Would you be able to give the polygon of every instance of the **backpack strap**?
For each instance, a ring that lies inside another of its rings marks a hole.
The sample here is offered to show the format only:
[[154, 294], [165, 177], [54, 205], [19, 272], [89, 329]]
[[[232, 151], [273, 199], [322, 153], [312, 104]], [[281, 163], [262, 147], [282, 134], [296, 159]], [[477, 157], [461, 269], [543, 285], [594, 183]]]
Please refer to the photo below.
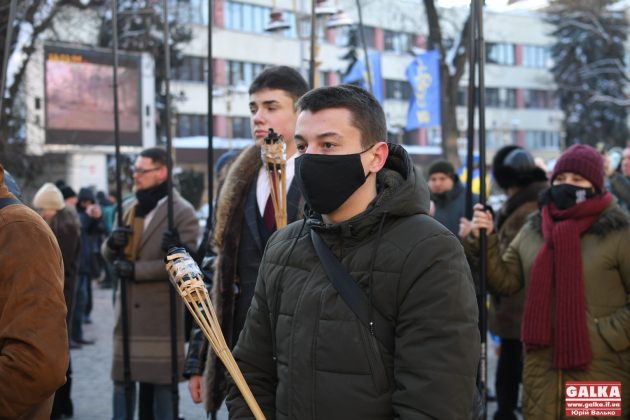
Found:
[[7, 197], [5, 198], [0, 198], [0, 209], [10, 205], [22, 204], [23, 203], [19, 200], [14, 198]]
[[392, 355], [394, 352], [394, 330], [390, 322], [374, 307], [372, 312], [373, 320], [369, 320], [369, 302], [367, 297], [363, 291], [321, 238], [318, 233], [311, 229], [311, 237], [314, 247], [328, 278], [346, 304], [354, 313], [361, 322], [384, 346]]

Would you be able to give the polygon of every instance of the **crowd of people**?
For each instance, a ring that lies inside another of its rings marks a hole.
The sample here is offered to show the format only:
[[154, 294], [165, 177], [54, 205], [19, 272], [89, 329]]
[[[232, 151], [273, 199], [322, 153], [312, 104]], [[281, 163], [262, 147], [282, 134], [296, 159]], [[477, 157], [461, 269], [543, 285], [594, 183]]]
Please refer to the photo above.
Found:
[[[553, 419], [563, 417], [564, 385], [567, 381], [621, 381], [623, 415], [630, 413], [630, 260], [624, 257], [630, 246], [630, 148], [624, 150], [620, 167], [615, 169], [606, 153], [582, 144], [564, 150], [552, 169], [542, 168], [528, 151], [514, 144], [498, 150], [491, 165], [494, 185], [506, 198], [494, 210], [473, 196], [474, 214], [466, 211], [465, 188], [451, 163], [437, 160], [423, 172], [400, 145], [388, 143], [384, 111], [374, 97], [363, 89], [347, 85], [310, 90], [302, 76], [290, 67], [270, 67], [255, 77], [248, 94], [254, 145], [221, 158], [216, 172], [218, 184], [210, 246], [195, 257], [211, 261], [207, 268], [212, 300], [228, 345], [265, 416], [280, 419], [414, 418], [479, 419], [479, 321], [477, 288], [481, 229], [487, 234], [487, 280], [490, 293], [489, 326], [501, 343], [494, 387], [497, 403], [496, 420], [515, 419], [519, 409], [527, 419]], [[169, 283], [163, 260], [168, 249], [181, 246], [196, 254], [199, 224], [193, 207], [174, 189], [172, 221], [169, 229], [167, 151], [156, 147], [143, 150], [134, 162], [134, 194], [122, 204], [122, 226], [117, 221], [113, 197], [82, 187], [77, 195], [65, 182], [45, 183], [32, 198], [32, 210], [18, 201], [19, 193], [0, 165], [0, 406], [0, 418], [59, 418], [73, 415], [71, 395], [72, 371], [68, 352], [94, 342], [83, 334], [83, 324], [90, 322], [91, 290], [95, 277], [115, 289], [112, 361], [113, 419], [128, 419], [128, 397], [142, 419], [173, 419]], [[231, 418], [252, 418], [246, 401], [196, 326], [185, 337], [183, 304], [176, 303], [178, 381], [187, 380], [191, 398], [213, 416], [225, 401]], [[286, 142], [287, 228], [277, 229], [269, 178], [260, 158], [260, 146], [272, 128]], [[131, 390], [125, 388], [124, 340], [128, 340]], [[121, 306], [122, 285], [127, 293], [127, 308]], [[128, 336], [123, 335], [124, 314], [128, 323]]]

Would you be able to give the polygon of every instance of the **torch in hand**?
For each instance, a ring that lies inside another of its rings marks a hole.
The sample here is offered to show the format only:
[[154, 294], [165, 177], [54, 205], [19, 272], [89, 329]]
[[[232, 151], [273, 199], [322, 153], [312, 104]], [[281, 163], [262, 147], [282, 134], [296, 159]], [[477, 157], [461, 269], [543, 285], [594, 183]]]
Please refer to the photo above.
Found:
[[242, 374], [225, 340], [215, 311], [204, 283], [202, 274], [197, 264], [184, 248], [172, 247], [168, 252], [166, 258], [166, 268], [171, 282], [179, 294], [198, 325], [208, 340], [213, 350], [226, 367], [244, 398], [256, 420], [264, 420], [265, 418]]
[[270, 128], [268, 135], [265, 139], [261, 147], [261, 157], [263, 165], [266, 171], [270, 187], [271, 198], [275, 214], [276, 228], [279, 229], [287, 225], [287, 197], [286, 174], [286, 144], [283, 137]]

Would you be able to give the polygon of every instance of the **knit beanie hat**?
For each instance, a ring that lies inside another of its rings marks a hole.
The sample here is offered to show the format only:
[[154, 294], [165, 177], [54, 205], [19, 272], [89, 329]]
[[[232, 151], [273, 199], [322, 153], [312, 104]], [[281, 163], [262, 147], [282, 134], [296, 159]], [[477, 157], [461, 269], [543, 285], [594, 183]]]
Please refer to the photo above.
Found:
[[90, 201], [95, 204], [95, 196], [93, 192], [90, 188], [80, 188], [78, 196], [78, 200], [79, 202], [84, 201]]
[[509, 145], [499, 149], [495, 155], [492, 165], [492, 170], [493, 176], [499, 186], [505, 190], [514, 186], [523, 188], [534, 182], [539, 182], [548, 180], [543, 170], [536, 166], [534, 159], [530, 153], [521, 147], [513, 145]]
[[453, 165], [449, 162], [444, 160], [440, 160], [431, 164], [429, 168], [429, 174], [428, 172], [429, 177], [435, 173], [443, 173], [454, 179], [455, 179], [455, 171]]
[[69, 186], [68, 185], [64, 185], [60, 187], [59, 188], [63, 196], [64, 200], [68, 198], [75, 197], [77, 196], [76, 192]]
[[576, 144], [565, 150], [557, 161], [554, 167], [551, 179], [552, 183], [559, 174], [566, 172], [572, 172], [582, 176], [591, 182], [597, 191], [601, 192], [604, 188], [604, 162], [602, 156], [593, 147], [586, 145]]
[[65, 203], [61, 191], [52, 183], [45, 183], [37, 192], [34, 197], [33, 202], [33, 206], [38, 209], [47, 209], [60, 210], [65, 207]]

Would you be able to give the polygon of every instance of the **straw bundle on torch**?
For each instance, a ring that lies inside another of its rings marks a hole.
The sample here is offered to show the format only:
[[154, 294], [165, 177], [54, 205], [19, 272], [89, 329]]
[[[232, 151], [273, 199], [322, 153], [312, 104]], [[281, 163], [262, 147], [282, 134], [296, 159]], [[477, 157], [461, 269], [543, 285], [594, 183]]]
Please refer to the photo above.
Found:
[[271, 127], [268, 135], [264, 140], [261, 150], [261, 156], [263, 165], [266, 169], [268, 179], [270, 187], [270, 193], [275, 214], [276, 228], [279, 229], [287, 225], [287, 198], [286, 175], [286, 144], [282, 135], [277, 134]]
[[199, 267], [184, 248], [171, 248], [166, 258], [166, 268], [169, 274], [169, 278], [188, 308], [194, 319], [210, 343], [213, 350], [223, 363], [238, 387], [256, 420], [264, 420], [265, 418], [225, 341], [215, 310], [212, 304]]

